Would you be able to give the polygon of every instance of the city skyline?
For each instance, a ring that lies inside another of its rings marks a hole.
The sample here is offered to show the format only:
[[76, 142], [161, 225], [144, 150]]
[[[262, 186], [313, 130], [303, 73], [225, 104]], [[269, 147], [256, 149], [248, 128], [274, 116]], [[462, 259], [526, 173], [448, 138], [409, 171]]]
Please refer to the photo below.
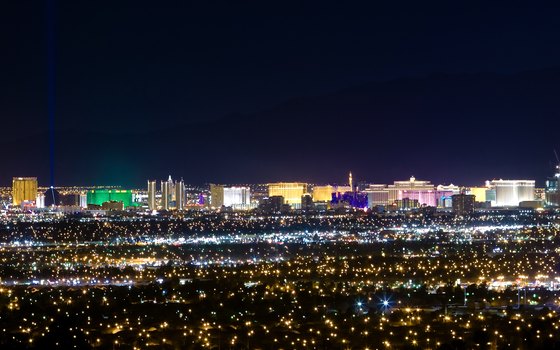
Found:
[[347, 185], [333, 184], [328, 185], [299, 182], [279, 182], [264, 184], [207, 184], [202, 187], [185, 184], [183, 180], [175, 181], [171, 175], [157, 186], [157, 180], [146, 180], [147, 187], [132, 189], [98, 186], [90, 187], [39, 187], [37, 177], [14, 177], [12, 188], [2, 188], [2, 207], [12, 212], [31, 211], [43, 212], [63, 210], [82, 214], [117, 210], [157, 215], [159, 210], [184, 212], [188, 211], [213, 210], [269, 212], [327, 212], [331, 210], [367, 210], [375, 212], [392, 212], [429, 209], [442, 212], [471, 210], [467, 213], [494, 208], [543, 210], [558, 207], [560, 170], [551, 177], [547, 178], [546, 187], [536, 187], [535, 180], [521, 179], [509, 179], [487, 180], [483, 185], [469, 186], [458, 184], [436, 184], [412, 176], [407, 180], [396, 180], [391, 184], [361, 182], [355, 183], [353, 175], [349, 171]]
[[[213, 184], [237, 186], [250, 185], [264, 185], [272, 183], [287, 182], [296, 182], [322, 186], [333, 186], [337, 187], [349, 185], [347, 176], [345, 180], [342, 176], [338, 181], [317, 182], [291, 178], [283, 179], [276, 179], [272, 181], [242, 182], [227, 182], [207, 181], [198, 183], [185, 181], [183, 180], [184, 176], [181, 176], [182, 181], [186, 184], [197, 186], [204, 186]], [[354, 187], [357, 183], [377, 185], [389, 184], [395, 181], [408, 181], [407, 178], [420, 178], [429, 180], [440, 185], [454, 185], [462, 187], [473, 187], [482, 186], [487, 182], [512, 179], [512, 177], [503, 177], [481, 179], [467, 183], [456, 182], [452, 180], [449, 182], [439, 182], [431, 180], [426, 177], [411, 175], [409, 176], [404, 175], [388, 181], [369, 181], [370, 177], [364, 178], [355, 178]], [[52, 187], [56, 188], [75, 187], [105, 187], [109, 188], [114, 187], [130, 188], [135, 189], [146, 188], [146, 178], [141, 185], [122, 183], [98, 183], [78, 184], [74, 183], [70, 184], [59, 184], [52, 186], [48, 184], [48, 177], [43, 180], [37, 176], [29, 175], [23, 175], [19, 174], [18, 176], [12, 176], [11, 181], [16, 178], [23, 178], [32, 177], [37, 179], [38, 187], [43, 188], [48, 188]], [[552, 177], [559, 172], [551, 172], [545, 179], [523, 178], [518, 178], [518, 180], [528, 180], [535, 181], [536, 186], [544, 187], [547, 179]], [[2, 184], [0, 187], [12, 187], [8, 184]], [[158, 182], [164, 180], [153, 180]], [[148, 180], [150, 183], [152, 180]]]

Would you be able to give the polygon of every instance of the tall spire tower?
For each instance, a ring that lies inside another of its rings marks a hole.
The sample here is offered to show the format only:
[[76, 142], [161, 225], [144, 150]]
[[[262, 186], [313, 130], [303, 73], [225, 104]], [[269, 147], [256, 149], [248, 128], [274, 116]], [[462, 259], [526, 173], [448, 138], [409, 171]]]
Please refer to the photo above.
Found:
[[560, 178], [560, 159], [555, 149], [554, 152], [557, 161], [555, 177], [558, 178]]
[[354, 190], [353, 185], [353, 181], [352, 174], [353, 173], [349, 172], [349, 182], [350, 190], [352, 191]]

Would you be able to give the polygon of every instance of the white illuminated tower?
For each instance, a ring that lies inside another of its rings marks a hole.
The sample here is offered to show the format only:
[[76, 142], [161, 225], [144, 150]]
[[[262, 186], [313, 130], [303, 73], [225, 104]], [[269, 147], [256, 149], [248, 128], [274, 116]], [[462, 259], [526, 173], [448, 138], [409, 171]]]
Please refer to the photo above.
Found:
[[223, 205], [227, 207], [231, 207], [235, 209], [248, 209], [250, 206], [250, 188], [246, 187], [223, 187]]
[[161, 184], [161, 190], [162, 194], [161, 203], [161, 208], [164, 210], [169, 210], [170, 208], [170, 203], [172, 199], [173, 191], [173, 181], [170, 175], [168, 181], [162, 181]]
[[184, 209], [185, 201], [185, 189], [184, 182], [182, 179], [176, 183], [175, 186], [175, 193], [176, 209], [178, 210], [182, 210]]
[[492, 186], [496, 191], [496, 206], [503, 207], [515, 207], [519, 206], [519, 203], [523, 201], [531, 201], [535, 199], [535, 180], [494, 180], [490, 182]]
[[157, 209], [156, 204], [156, 181], [148, 180], [148, 206], [150, 210], [155, 210]]
[[353, 185], [353, 181], [352, 174], [350, 171], [349, 176], [349, 182], [350, 190], [352, 191], [354, 190]]

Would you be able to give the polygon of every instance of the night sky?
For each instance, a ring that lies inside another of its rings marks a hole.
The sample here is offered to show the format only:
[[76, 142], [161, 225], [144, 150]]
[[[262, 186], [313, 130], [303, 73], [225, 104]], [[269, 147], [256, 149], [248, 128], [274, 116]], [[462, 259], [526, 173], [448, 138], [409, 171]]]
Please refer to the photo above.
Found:
[[[54, 7], [56, 100], [54, 173], [56, 185], [104, 185], [143, 186], [148, 178], [166, 178], [168, 173], [192, 183], [218, 182], [232, 183], [298, 180], [313, 182], [344, 182], [350, 169], [357, 179], [382, 183], [405, 179], [412, 175], [438, 183], [474, 185], [493, 178], [531, 178], [541, 185], [552, 172], [553, 148], [560, 149], [560, 8], [539, 7], [530, 1], [473, 2], [366, 1], [362, 2], [262, 1], [52, 1]], [[48, 59], [47, 1], [8, 1], [0, 9], [1, 66], [0, 91], [3, 160], [0, 166], [0, 186], [9, 185], [12, 176], [38, 176], [40, 185], [49, 185]]]

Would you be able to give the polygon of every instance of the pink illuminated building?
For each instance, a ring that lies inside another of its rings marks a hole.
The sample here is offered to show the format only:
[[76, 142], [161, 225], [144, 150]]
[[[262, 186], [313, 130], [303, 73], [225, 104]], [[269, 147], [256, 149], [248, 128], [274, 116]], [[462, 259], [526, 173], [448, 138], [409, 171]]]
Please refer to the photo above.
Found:
[[393, 185], [388, 185], [389, 197], [389, 202], [395, 202], [398, 200], [402, 200], [406, 198], [413, 200], [418, 200], [419, 205], [424, 206], [430, 206], [434, 207], [443, 206], [444, 198], [448, 198], [454, 194], [454, 191], [446, 188], [441, 190], [437, 189], [430, 181], [421, 181], [417, 180], [412, 176], [409, 181], [395, 181]]

